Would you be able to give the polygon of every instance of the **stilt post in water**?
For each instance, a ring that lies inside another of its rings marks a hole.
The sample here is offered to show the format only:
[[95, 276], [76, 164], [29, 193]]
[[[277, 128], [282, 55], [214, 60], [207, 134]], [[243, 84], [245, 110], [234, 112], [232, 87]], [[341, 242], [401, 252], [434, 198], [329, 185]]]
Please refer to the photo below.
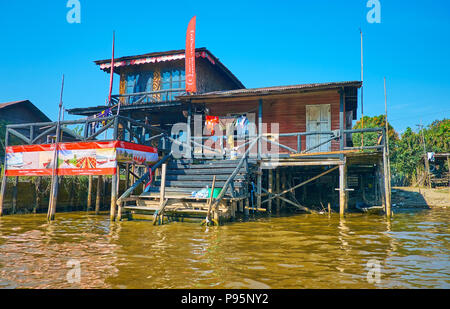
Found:
[[47, 216], [48, 221], [53, 221], [55, 218], [56, 208], [58, 193], [59, 182], [58, 181], [58, 150], [60, 138], [60, 133], [61, 129], [60, 125], [63, 101], [64, 79], [64, 76], [63, 74], [59, 107], [59, 111], [58, 120], [56, 128], [56, 137], [54, 147], [54, 152], [52, 166], [51, 194], [49, 204]]
[[88, 188], [87, 205], [87, 211], [90, 211], [92, 206], [92, 193], [93, 181], [93, 177], [91, 174], [89, 177], [88, 184]]
[[12, 214], [15, 214], [17, 209], [17, 199], [18, 187], [19, 177], [17, 176], [15, 177], [14, 178], [13, 188], [12, 197]]
[[117, 167], [117, 171], [116, 174], [112, 175], [111, 188], [111, 194], [110, 213], [110, 220], [113, 221], [115, 220], [116, 215], [116, 211], [117, 191], [117, 181], [119, 169]]
[[100, 174], [97, 179], [97, 186], [96, 199], [95, 214], [98, 215], [100, 211], [101, 198], [101, 194], [103, 187], [102, 181], [102, 177]]
[[339, 191], [340, 211], [340, 215], [343, 216], [345, 215], [345, 212], [347, 208], [347, 166], [345, 162], [344, 163], [339, 165]]

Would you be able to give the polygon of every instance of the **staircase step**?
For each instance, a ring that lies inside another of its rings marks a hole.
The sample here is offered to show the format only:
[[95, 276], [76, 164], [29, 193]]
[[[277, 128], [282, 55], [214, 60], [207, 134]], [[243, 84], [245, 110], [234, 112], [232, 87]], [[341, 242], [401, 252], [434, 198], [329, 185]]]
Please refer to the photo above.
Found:
[[[169, 187], [173, 187], [200, 188], [206, 188], [207, 186], [211, 187], [212, 183], [212, 181], [187, 181], [189, 180], [182, 181], [178, 181], [174, 180], [172, 181], [166, 180], [166, 190], [168, 186]], [[217, 188], [221, 188], [225, 185], [225, 181], [216, 181], [215, 186]], [[241, 182], [234, 182], [235, 189], [236, 188], [243, 187], [243, 183]], [[160, 185], [160, 181], [156, 181], [153, 186], [159, 187]]]
[[[197, 169], [193, 168], [181, 169], [168, 169], [167, 171], [167, 175], [194, 175], [198, 174], [203, 175], [230, 175], [234, 172], [235, 168], [228, 168], [208, 167], [210, 168], [205, 168]], [[244, 167], [240, 169], [239, 173], [242, 174], [247, 174], [247, 170]]]
[[198, 169], [219, 168], [236, 168], [239, 162], [237, 161], [224, 162], [220, 161], [215, 161], [207, 162], [199, 164], [184, 164], [177, 161], [175, 161], [168, 164], [168, 169]]
[[[192, 175], [167, 175], [166, 177], [166, 181], [209, 181], [212, 183], [214, 177], [215, 176], [211, 174], [209, 175], [196, 174]], [[227, 174], [223, 175], [216, 175], [216, 181], [225, 181], [229, 178], [230, 174]], [[236, 175], [235, 180], [244, 180], [246, 176], [242, 175]]]

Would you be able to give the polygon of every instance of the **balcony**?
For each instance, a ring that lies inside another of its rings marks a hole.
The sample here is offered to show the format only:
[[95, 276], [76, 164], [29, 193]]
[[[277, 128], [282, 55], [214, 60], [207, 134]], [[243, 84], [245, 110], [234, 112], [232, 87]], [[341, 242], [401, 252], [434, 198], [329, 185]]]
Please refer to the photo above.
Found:
[[111, 106], [115, 106], [119, 104], [124, 105], [139, 105], [157, 103], [168, 103], [176, 101], [176, 97], [185, 94], [185, 89], [169, 89], [147, 92], [132, 93], [130, 94], [113, 95], [111, 99]]

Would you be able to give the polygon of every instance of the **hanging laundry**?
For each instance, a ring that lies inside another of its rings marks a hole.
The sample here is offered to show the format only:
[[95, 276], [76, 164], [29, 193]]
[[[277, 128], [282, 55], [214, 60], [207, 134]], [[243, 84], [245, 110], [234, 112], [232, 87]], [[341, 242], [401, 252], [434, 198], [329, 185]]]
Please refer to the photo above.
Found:
[[237, 136], [242, 137], [248, 134], [248, 124], [249, 122], [246, 116], [245, 115], [241, 115], [236, 121]]
[[428, 152], [427, 155], [428, 161], [433, 162], [435, 161], [435, 153], [433, 152]]
[[[100, 118], [105, 118], [109, 117], [113, 115], [111, 109], [107, 108], [109, 109], [104, 110], [98, 114], [93, 117]], [[100, 123], [104, 126], [106, 125], [106, 121], [101, 121], [103, 122], [98, 121], [100, 122], [97, 122], [96, 127], [97, 129], [100, 125]]]
[[211, 135], [214, 135], [214, 129], [217, 124], [219, 124], [219, 117], [215, 116], [206, 116], [206, 120], [205, 125], [207, 130], [211, 132]]

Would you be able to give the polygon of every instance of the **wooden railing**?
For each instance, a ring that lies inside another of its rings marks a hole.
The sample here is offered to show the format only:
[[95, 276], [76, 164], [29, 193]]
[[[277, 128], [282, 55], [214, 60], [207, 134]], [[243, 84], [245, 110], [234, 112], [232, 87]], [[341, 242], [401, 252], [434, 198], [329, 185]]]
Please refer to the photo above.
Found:
[[[339, 146], [335, 152], [366, 150], [371, 150], [382, 151], [385, 147], [386, 136], [384, 128], [369, 128], [365, 129], [356, 129], [340, 131], [312, 132], [285, 133], [275, 134], [268, 133], [257, 136], [243, 138], [237, 135], [232, 136], [233, 140], [233, 145], [238, 145], [231, 147], [226, 144], [231, 136], [191, 136], [191, 143], [192, 151], [191, 156], [195, 158], [207, 157], [206, 151], [215, 158], [234, 156], [238, 158], [242, 157], [247, 147], [257, 138], [266, 143], [277, 147], [284, 150], [283, 155], [319, 155], [322, 153], [329, 153], [333, 151], [320, 151], [319, 148], [330, 143], [334, 142]], [[378, 132], [381, 138], [378, 145], [358, 147], [347, 147], [341, 142], [348, 134], [361, 133], [370, 133]], [[316, 144], [305, 149], [302, 146], [302, 138], [308, 136], [323, 136], [327, 138]], [[252, 155], [262, 158], [268, 158], [280, 155], [280, 153], [273, 154], [269, 152], [264, 153], [260, 144]], [[295, 138], [296, 142], [296, 147], [289, 146], [280, 142], [281, 138]], [[215, 143], [219, 147], [213, 148], [205, 145], [206, 141], [212, 141], [215, 139]]]
[[185, 89], [170, 89], [162, 90], [147, 92], [143, 92], [127, 94], [113, 95], [111, 101], [111, 107], [119, 104], [124, 105], [129, 105], [136, 104], [134, 105], [143, 104], [159, 103], [166, 102], [171, 102], [176, 101], [176, 97], [185, 94]]

